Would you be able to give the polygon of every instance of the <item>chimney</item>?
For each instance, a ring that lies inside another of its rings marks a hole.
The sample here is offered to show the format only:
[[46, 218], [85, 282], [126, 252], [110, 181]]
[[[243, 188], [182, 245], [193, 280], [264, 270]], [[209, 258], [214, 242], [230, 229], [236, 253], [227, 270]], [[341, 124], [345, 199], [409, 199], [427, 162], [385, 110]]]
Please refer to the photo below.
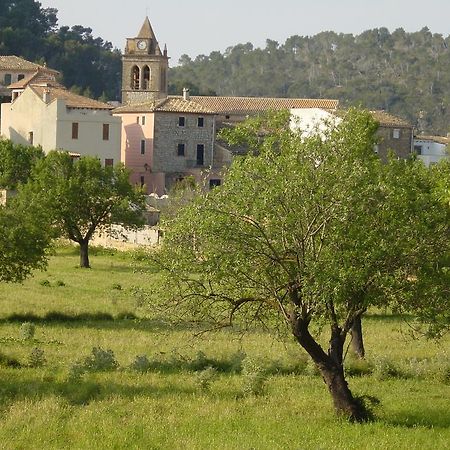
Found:
[[183, 88], [183, 98], [185, 101], [189, 101], [190, 99], [190, 97], [189, 88]]
[[163, 54], [166, 58], [167, 56], [167, 45], [165, 44], [164, 47]]
[[50, 91], [48, 89], [44, 89], [43, 94], [43, 100], [45, 103], [49, 103], [50, 99]]

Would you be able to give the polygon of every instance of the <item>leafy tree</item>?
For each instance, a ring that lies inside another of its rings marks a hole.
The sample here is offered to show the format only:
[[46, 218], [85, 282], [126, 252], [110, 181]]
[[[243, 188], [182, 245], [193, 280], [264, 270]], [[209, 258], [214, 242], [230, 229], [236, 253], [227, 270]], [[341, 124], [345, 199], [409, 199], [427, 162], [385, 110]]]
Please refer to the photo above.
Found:
[[[369, 414], [362, 401], [350, 392], [344, 373], [344, 343], [354, 320], [370, 306], [391, 306], [421, 314], [424, 320], [439, 312], [442, 318], [440, 325], [448, 324], [448, 276], [438, 263], [442, 250], [448, 248], [449, 214], [435, 198], [433, 180], [420, 163], [393, 160], [387, 165], [382, 164], [372, 150], [376, 126], [369, 113], [351, 110], [339, 125], [330, 127], [320, 135], [303, 138], [288, 127], [288, 115], [279, 114], [269, 121], [257, 118], [229, 133], [231, 143], [248, 144], [249, 155], [235, 160], [223, 184], [180, 211], [177, 217], [168, 224], [163, 248], [158, 258], [165, 275], [160, 289], [155, 290], [155, 302], [161, 299], [173, 307], [172, 314], [184, 318], [193, 316], [219, 327], [230, 325], [237, 317], [246, 325], [258, 320], [268, 327], [282, 330], [287, 325], [296, 341], [310, 355], [327, 385], [337, 412], [353, 420], [360, 421], [367, 419]], [[329, 328], [329, 343], [326, 349], [318, 338], [323, 327]]]
[[0, 282], [20, 282], [30, 275], [32, 270], [37, 269], [42, 269], [46, 266], [47, 260], [47, 255], [46, 251], [50, 244], [51, 238], [46, 229], [36, 217], [33, 207], [29, 205], [24, 209], [11, 206], [6, 207], [0, 206]]
[[144, 221], [142, 214], [145, 206], [145, 199], [142, 191], [130, 185], [129, 180], [129, 172], [122, 164], [114, 167], [102, 167], [100, 160], [89, 156], [82, 157], [77, 161], [73, 161], [68, 153], [55, 151], [49, 153], [46, 158], [39, 162], [32, 174], [32, 180], [23, 187], [19, 194], [19, 201], [26, 202], [33, 201], [38, 205], [44, 216], [43, 221], [53, 226], [57, 233], [79, 244], [80, 248], [80, 267], [90, 268], [88, 250], [89, 243], [95, 232], [106, 231], [111, 224], [120, 224], [130, 227], [137, 227], [143, 225]]
[[15, 189], [20, 183], [24, 183], [27, 181], [33, 167], [39, 159], [43, 158], [44, 154], [40, 147], [35, 147], [25, 146], [13, 143], [9, 140], [0, 140], [0, 188]]

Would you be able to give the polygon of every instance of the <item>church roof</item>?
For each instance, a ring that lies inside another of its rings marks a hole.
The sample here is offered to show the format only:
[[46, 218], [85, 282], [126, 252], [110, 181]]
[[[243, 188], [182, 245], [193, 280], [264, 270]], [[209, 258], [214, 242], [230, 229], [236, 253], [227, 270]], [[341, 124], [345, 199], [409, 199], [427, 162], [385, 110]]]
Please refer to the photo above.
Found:
[[55, 70], [36, 64], [19, 57], [12, 55], [6, 56], [0, 56], [0, 70], [4, 70], [19, 71], [21, 70], [26, 71], [35, 71], [39, 69], [49, 72], [49, 73], [58, 74], [59, 72]]
[[329, 99], [313, 99], [291, 98], [244, 97], [207, 96], [191, 96], [191, 101], [196, 102], [206, 109], [211, 110], [218, 114], [225, 114], [230, 113], [239, 114], [243, 114], [267, 111], [272, 110], [279, 110], [297, 108], [311, 108], [336, 109], [340, 101]]
[[52, 86], [30, 85], [30, 87], [39, 97], [43, 98], [44, 91], [47, 91], [49, 98], [49, 103], [55, 100], [60, 99], [64, 100], [67, 107], [72, 108], [88, 109], [109, 110], [114, 109], [111, 105], [76, 94], [69, 91], [60, 85], [56, 86]]
[[215, 112], [204, 107], [197, 102], [190, 100], [184, 100], [183, 97], [178, 97], [170, 96], [165, 99], [134, 104], [127, 105], [114, 109], [113, 113], [140, 113], [163, 112], [185, 113], [208, 114], [215, 114]]
[[139, 38], [148, 39], [154, 39], [156, 42], [156, 38], [151, 25], [148, 17], [146, 17], [144, 22], [139, 33], [137, 37]]

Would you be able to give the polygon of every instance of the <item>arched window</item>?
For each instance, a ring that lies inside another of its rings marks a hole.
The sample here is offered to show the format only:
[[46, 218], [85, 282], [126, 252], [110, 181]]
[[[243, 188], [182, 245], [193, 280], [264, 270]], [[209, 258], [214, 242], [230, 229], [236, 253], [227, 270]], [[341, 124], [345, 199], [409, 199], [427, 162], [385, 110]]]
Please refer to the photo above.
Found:
[[145, 90], [149, 90], [150, 88], [151, 70], [149, 67], [150, 66], [145, 65], [143, 69], [143, 84], [142, 88]]
[[131, 74], [131, 88], [134, 90], [139, 90], [140, 86], [140, 70], [138, 66], [134, 66], [132, 69]]

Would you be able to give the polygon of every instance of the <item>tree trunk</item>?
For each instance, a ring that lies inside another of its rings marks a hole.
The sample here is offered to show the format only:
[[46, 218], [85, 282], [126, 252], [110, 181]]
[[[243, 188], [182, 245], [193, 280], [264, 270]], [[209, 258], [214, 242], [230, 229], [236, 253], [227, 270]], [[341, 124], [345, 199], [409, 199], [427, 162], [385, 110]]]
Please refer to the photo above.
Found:
[[325, 353], [321, 346], [317, 343], [308, 330], [308, 322], [296, 316], [293, 321], [291, 316], [293, 333], [299, 343], [307, 352], [311, 357], [319, 370], [326, 385], [332, 397], [334, 406], [337, 414], [345, 417], [352, 421], [359, 422], [367, 421], [370, 416], [364, 405], [359, 400], [354, 398], [345, 379], [343, 364], [343, 350], [345, 337], [342, 337], [341, 329], [337, 327], [333, 328], [330, 343], [329, 352]]
[[358, 358], [363, 359], [365, 358], [365, 352], [363, 339], [362, 326], [362, 314], [355, 317], [351, 329], [351, 334], [352, 338], [351, 345], [353, 351]]
[[88, 240], [84, 240], [79, 242], [80, 248], [80, 267], [83, 268], [90, 268], [89, 260], [88, 247], [89, 242]]

